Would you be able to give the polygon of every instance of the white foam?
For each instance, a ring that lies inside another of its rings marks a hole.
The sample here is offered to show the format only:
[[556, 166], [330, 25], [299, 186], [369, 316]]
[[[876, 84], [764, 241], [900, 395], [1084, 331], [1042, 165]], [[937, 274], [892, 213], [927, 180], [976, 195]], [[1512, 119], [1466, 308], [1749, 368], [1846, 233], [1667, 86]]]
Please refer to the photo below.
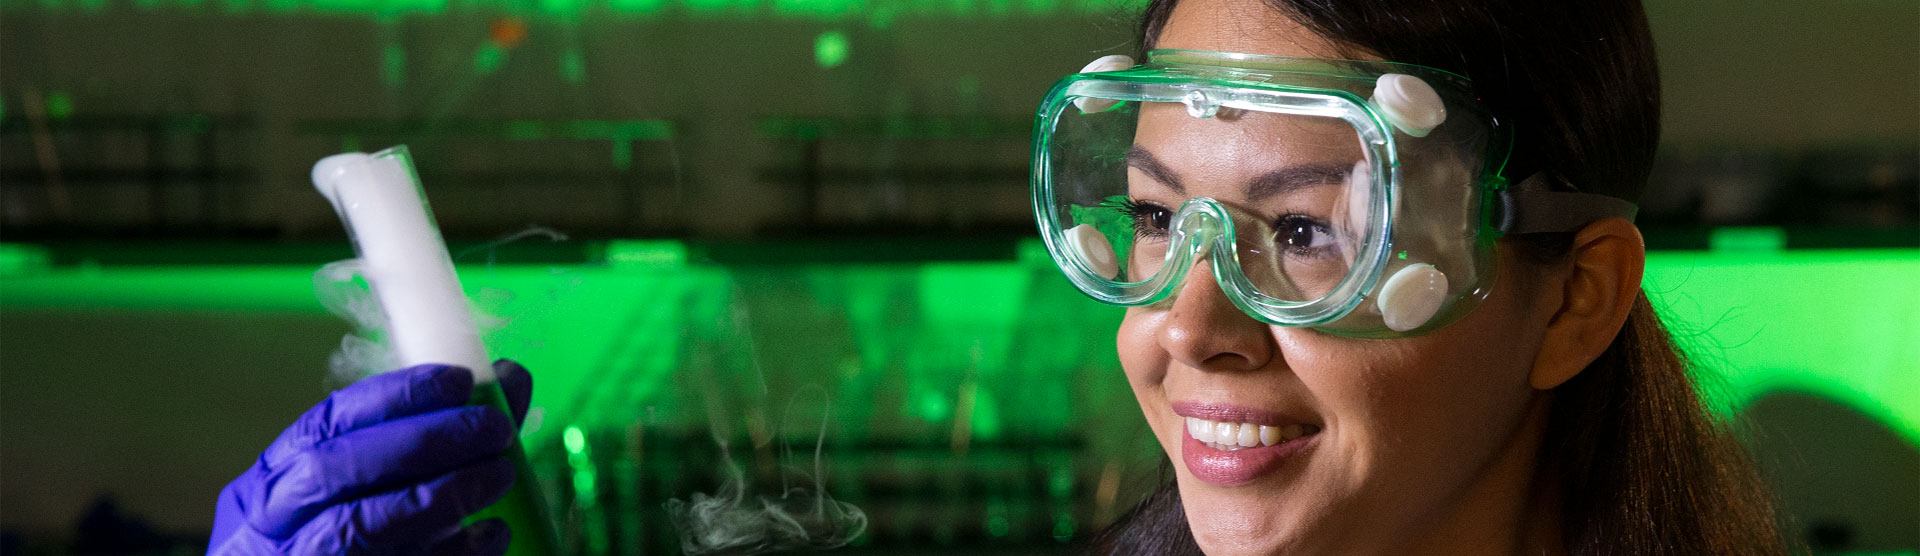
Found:
[[387, 322], [385, 328], [395, 364], [401, 367], [431, 363], [460, 365], [473, 371], [476, 384], [492, 383], [495, 377], [455, 271], [417, 183], [404, 147], [398, 147], [374, 154], [350, 153], [324, 158], [315, 165], [311, 176], [317, 189], [331, 201], [352, 235], [359, 258], [358, 270], [371, 289]]

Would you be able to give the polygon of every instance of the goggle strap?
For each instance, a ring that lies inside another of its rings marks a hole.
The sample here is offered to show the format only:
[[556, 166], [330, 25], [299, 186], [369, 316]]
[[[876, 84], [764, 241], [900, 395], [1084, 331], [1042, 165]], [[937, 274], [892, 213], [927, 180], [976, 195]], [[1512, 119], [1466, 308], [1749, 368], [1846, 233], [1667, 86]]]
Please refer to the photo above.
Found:
[[1633, 221], [1637, 213], [1637, 204], [1618, 198], [1599, 194], [1546, 190], [1542, 174], [1535, 174], [1514, 187], [1493, 192], [1495, 196], [1490, 220], [1494, 227], [1506, 234], [1569, 232], [1601, 219], [1617, 217]]

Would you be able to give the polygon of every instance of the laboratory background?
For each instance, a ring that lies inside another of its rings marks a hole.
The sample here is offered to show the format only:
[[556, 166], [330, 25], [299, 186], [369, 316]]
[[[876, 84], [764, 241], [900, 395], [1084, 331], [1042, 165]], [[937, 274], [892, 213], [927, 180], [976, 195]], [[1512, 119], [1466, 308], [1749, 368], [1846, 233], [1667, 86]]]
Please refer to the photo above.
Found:
[[[701, 499], [804, 500], [862, 514], [779, 550], [827, 547], [850, 554], [1060, 554], [1122, 513], [1155, 483], [1160, 456], [1121, 373], [1112, 342], [1123, 310], [1086, 299], [1055, 269], [1035, 231], [1028, 187], [1033, 110], [1051, 83], [1099, 56], [1133, 52], [1138, 0], [0, 0], [0, 554], [197, 554], [205, 552], [216, 496], [295, 417], [346, 381], [328, 362], [356, 346], [355, 324], [327, 310], [315, 271], [355, 253], [340, 219], [308, 178], [315, 161], [332, 154], [407, 145], [492, 354], [524, 363], [538, 384], [520, 439], [565, 548], [582, 556], [683, 553], [671, 507]], [[1639, 221], [1650, 249], [1646, 288], [1692, 358], [1707, 404], [1739, 430], [1778, 495], [1792, 534], [1815, 554], [1920, 554], [1920, 3], [1907, 0], [1646, 0], [1663, 74], [1665, 132]]]

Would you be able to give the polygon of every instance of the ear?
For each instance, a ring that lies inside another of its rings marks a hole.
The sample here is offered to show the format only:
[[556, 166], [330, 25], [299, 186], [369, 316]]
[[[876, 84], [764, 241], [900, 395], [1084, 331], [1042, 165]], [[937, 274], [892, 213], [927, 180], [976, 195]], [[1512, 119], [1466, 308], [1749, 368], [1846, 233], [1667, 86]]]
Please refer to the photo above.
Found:
[[1529, 379], [1534, 389], [1551, 389], [1574, 377], [1602, 354], [1620, 331], [1632, 306], [1639, 295], [1645, 260], [1644, 239], [1632, 222], [1618, 218], [1608, 218], [1591, 223], [1576, 233], [1563, 277], [1560, 306], [1551, 317]]

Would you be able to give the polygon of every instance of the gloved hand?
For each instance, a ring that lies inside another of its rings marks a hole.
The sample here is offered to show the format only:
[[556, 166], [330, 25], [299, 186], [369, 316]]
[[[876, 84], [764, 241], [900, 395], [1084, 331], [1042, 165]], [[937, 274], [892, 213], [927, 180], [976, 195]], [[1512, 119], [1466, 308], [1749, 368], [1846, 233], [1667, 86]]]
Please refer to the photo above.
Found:
[[209, 555], [265, 555], [504, 554], [511, 536], [504, 522], [494, 518], [462, 528], [459, 521], [503, 497], [515, 480], [512, 465], [501, 453], [512, 443], [516, 423], [524, 420], [531, 392], [531, 377], [521, 365], [502, 359], [493, 365], [514, 414], [511, 418], [492, 407], [466, 405], [473, 391], [472, 372], [460, 367], [424, 365], [371, 377], [336, 392], [297, 419], [260, 456], [254, 465], [220, 492]]

